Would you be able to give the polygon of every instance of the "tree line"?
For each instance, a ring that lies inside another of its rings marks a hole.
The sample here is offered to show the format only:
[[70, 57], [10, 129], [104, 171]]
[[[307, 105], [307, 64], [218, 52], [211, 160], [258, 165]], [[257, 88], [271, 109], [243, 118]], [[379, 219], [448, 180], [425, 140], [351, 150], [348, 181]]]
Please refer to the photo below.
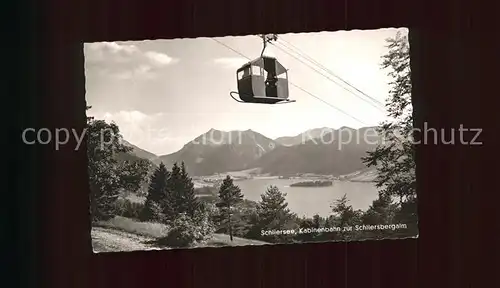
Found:
[[[326, 217], [314, 216], [310, 218], [299, 217], [288, 208], [286, 196], [278, 187], [270, 185], [262, 194], [260, 201], [255, 202], [244, 199], [243, 193], [230, 176], [226, 176], [220, 185], [216, 186], [212, 196], [196, 195], [193, 182], [189, 176], [183, 162], [179, 165], [175, 162], [170, 172], [162, 162], [151, 176], [147, 197], [137, 218], [140, 221], [160, 222], [167, 225], [172, 232], [158, 243], [168, 246], [185, 247], [208, 240], [213, 233], [227, 234], [230, 242], [236, 237], [264, 241], [270, 243], [295, 243], [389, 238], [416, 235], [416, 223], [408, 217], [406, 210], [390, 197], [380, 194], [367, 211], [353, 209], [345, 195], [331, 204], [331, 216]], [[406, 229], [386, 230], [342, 230], [348, 227], [357, 227], [377, 225], [406, 224]], [[293, 231], [294, 233], [279, 234], [275, 231]], [[338, 231], [332, 228], [343, 229]]]

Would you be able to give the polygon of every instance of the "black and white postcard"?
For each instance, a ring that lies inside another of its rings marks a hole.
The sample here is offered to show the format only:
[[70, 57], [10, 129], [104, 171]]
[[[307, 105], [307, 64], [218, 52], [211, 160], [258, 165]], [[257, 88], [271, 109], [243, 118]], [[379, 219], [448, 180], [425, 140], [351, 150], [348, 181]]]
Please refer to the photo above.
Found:
[[90, 194], [91, 235], [94, 252], [105, 252], [212, 247], [376, 240], [418, 237], [418, 227], [412, 109], [408, 28], [310, 33], [252, 35], [233, 37], [84, 43], [87, 111], [86, 137]]

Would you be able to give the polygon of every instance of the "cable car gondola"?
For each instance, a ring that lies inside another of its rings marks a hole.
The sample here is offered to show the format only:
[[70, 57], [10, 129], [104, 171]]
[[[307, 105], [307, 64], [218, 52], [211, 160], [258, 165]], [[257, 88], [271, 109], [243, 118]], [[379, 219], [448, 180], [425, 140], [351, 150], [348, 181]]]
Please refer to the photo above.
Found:
[[[264, 46], [260, 57], [245, 64], [236, 70], [238, 92], [230, 92], [231, 97], [238, 102], [243, 103], [273, 104], [290, 103], [296, 101], [288, 99], [289, 95], [288, 82], [288, 75], [287, 70], [276, 58], [263, 55], [267, 43], [272, 40], [277, 40], [276, 35], [268, 36], [268, 35], [262, 36], [264, 42]], [[239, 100], [233, 95], [238, 94]]]

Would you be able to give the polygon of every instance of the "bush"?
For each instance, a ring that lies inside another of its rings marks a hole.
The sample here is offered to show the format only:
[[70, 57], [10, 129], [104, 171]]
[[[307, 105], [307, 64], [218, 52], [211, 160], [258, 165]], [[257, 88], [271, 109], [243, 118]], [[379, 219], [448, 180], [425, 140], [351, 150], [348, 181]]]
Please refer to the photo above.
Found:
[[162, 223], [166, 222], [166, 217], [164, 213], [163, 214], [163, 209], [161, 205], [155, 202], [146, 200], [146, 203], [144, 204], [139, 216], [138, 220], [142, 222], [153, 222]]
[[183, 213], [180, 215], [170, 223], [170, 230], [166, 236], [158, 240], [158, 245], [171, 247], [174, 248], [185, 248], [195, 246], [196, 244], [200, 244], [210, 239], [215, 230], [207, 212], [199, 212], [192, 218]]
[[120, 198], [115, 203], [114, 207], [115, 215], [134, 219], [138, 219], [141, 212], [144, 206], [144, 204], [136, 202], [133, 202], [128, 199]]

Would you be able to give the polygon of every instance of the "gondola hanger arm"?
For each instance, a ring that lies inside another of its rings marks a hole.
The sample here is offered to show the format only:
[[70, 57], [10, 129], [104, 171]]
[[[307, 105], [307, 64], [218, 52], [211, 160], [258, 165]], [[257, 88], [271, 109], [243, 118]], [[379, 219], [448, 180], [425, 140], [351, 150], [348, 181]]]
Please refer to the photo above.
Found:
[[263, 48], [260, 56], [263, 57], [264, 52], [267, 47], [267, 44], [271, 42], [272, 41], [277, 41], [278, 37], [278, 35], [276, 34], [262, 34], [261, 37], [263, 41]]

